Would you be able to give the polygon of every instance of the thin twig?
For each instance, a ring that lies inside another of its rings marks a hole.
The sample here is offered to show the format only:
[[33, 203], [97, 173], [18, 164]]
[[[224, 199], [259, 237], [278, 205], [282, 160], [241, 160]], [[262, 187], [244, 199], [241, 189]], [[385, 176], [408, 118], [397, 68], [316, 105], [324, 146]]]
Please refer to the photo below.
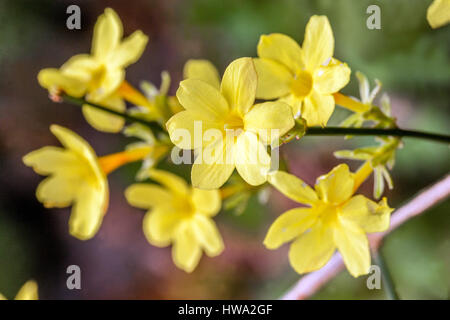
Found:
[[[396, 210], [392, 216], [389, 229], [383, 232], [369, 235], [369, 240], [372, 251], [377, 251], [382, 243], [383, 238], [391, 232], [407, 221], [416, 216], [423, 213], [435, 205], [446, 199], [450, 194], [450, 173], [443, 179], [421, 192], [410, 201], [403, 206]], [[314, 294], [325, 284], [333, 278], [344, 269], [344, 263], [339, 253], [336, 253], [322, 269], [311, 273], [304, 276], [281, 298], [285, 300], [300, 299], [305, 299]]]
[[136, 122], [145, 125], [151, 129], [155, 132], [164, 132], [163, 128], [158, 122], [154, 121], [148, 121], [123, 112], [117, 111], [96, 103], [86, 101], [85, 99], [81, 98], [74, 97], [66, 94], [62, 94], [61, 97], [66, 102], [79, 106], [88, 105], [95, 108], [112, 114], [123, 118], [131, 122]]
[[450, 135], [437, 134], [419, 131], [411, 130], [406, 130], [398, 128], [383, 129], [377, 128], [356, 128], [334, 127], [329, 127], [309, 127], [306, 131], [305, 135], [348, 135], [371, 136], [392, 136], [409, 137], [420, 138], [437, 141], [439, 142], [450, 143]]
[[[418, 131], [400, 129], [400, 128], [383, 129], [375, 128], [355, 128], [333, 127], [309, 127], [306, 131], [305, 135], [313, 136], [328, 135], [350, 135], [373, 136], [388, 136], [411, 137], [432, 140], [441, 142], [450, 143], [450, 136], [448, 135], [430, 133]], [[80, 106], [86, 105], [86, 104], [103, 111], [122, 117], [127, 120], [133, 122], [137, 122], [147, 126], [156, 132], [164, 132], [164, 128], [156, 121], [148, 121], [123, 112], [116, 111], [96, 103], [89, 102], [84, 99], [71, 96], [64, 93], [60, 97], [65, 101]]]

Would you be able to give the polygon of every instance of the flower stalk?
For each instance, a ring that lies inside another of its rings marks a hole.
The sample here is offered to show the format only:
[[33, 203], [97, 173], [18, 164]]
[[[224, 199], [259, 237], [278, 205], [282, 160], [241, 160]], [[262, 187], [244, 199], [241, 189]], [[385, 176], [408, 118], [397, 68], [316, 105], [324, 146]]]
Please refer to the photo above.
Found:
[[[450, 135], [438, 134], [412, 130], [406, 130], [398, 128], [380, 129], [382, 128], [356, 128], [334, 127], [308, 127], [306, 131], [305, 135], [311, 136], [334, 135], [347, 135], [370, 136], [388, 136], [409, 137], [425, 139], [439, 142], [450, 143]], [[162, 125], [155, 121], [148, 121], [129, 114], [110, 109], [102, 105], [86, 101], [85, 99], [71, 96], [64, 93], [60, 96], [63, 100], [69, 103], [80, 106], [87, 104], [97, 109], [122, 117], [131, 122], [141, 123], [156, 132], [163, 132], [165, 131]]]
[[450, 143], [450, 135], [438, 134], [431, 133], [420, 131], [410, 130], [406, 130], [398, 128], [381, 129], [379, 128], [356, 128], [334, 127], [309, 127], [307, 130], [305, 135], [315, 136], [324, 135], [348, 135], [371, 136], [388, 136], [409, 137], [425, 139], [430, 140], [447, 143]]
[[150, 128], [156, 133], [161, 132], [165, 132], [165, 131], [162, 125], [155, 121], [148, 121], [144, 119], [139, 118], [129, 114], [111, 109], [96, 103], [89, 102], [84, 99], [71, 96], [64, 93], [60, 95], [63, 101], [64, 101], [81, 107], [86, 104], [97, 109], [119, 116], [131, 122], [136, 122], [144, 125]]

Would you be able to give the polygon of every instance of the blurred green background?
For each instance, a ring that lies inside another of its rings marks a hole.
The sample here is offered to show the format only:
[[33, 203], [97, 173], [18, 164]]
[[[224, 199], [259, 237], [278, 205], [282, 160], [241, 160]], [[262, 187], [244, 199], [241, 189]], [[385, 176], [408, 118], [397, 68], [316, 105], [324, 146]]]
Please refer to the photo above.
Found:
[[[273, 191], [266, 205], [252, 197], [246, 210], [239, 215], [232, 211], [223, 211], [216, 217], [226, 245], [225, 253], [213, 259], [204, 256], [197, 270], [190, 275], [173, 267], [169, 248], [154, 248], [147, 243], [141, 231], [143, 212], [128, 206], [123, 196], [123, 189], [131, 183], [138, 166], [130, 165], [110, 176], [111, 196], [110, 208], [99, 234], [93, 240], [82, 242], [67, 235], [68, 210], [44, 209], [33, 196], [40, 178], [22, 164], [21, 157], [31, 150], [57, 142], [48, 129], [50, 124], [55, 123], [68, 127], [85, 137], [100, 155], [120, 150], [128, 141], [122, 136], [97, 132], [87, 125], [77, 107], [52, 103], [35, 79], [38, 72], [43, 67], [58, 67], [72, 54], [89, 52], [92, 31], [97, 17], [107, 7], [115, 8], [124, 23], [125, 35], [139, 28], [150, 37], [149, 45], [140, 61], [128, 69], [127, 78], [134, 85], [145, 79], [159, 85], [161, 71], [168, 70], [173, 78], [171, 93], [175, 93], [185, 60], [192, 58], [210, 59], [222, 72], [228, 63], [240, 56], [256, 56], [256, 47], [260, 34], [282, 32], [302, 42], [306, 23], [312, 14], [327, 14], [333, 28], [336, 43], [335, 57], [348, 63], [353, 72], [351, 81], [343, 92], [358, 97], [355, 71], [359, 70], [372, 79], [380, 79], [391, 98], [393, 111], [402, 127], [449, 134], [450, 106], [450, 25], [433, 31], [426, 22], [426, 9], [432, 1], [416, 0], [326, 0], [310, 1], [226, 0], [107, 1], [1, 0], [0, 9], [0, 292], [12, 298], [21, 285], [31, 277], [38, 281], [42, 299], [198, 299], [217, 298], [226, 299], [277, 298], [300, 278], [288, 265], [287, 246], [275, 251], [267, 251], [261, 243], [269, 225], [280, 214], [295, 205]], [[448, 299], [450, 284], [450, 204], [448, 200], [401, 227], [386, 239], [383, 251], [401, 297], [408, 299]], [[397, 162], [392, 174], [396, 188], [385, 193], [391, 206], [398, 207], [421, 189], [445, 175], [450, 169], [450, 153], [448, 145], [406, 138], [404, 148], [398, 151]], [[288, 157], [291, 170], [309, 183], [338, 163], [332, 151], [375, 143], [369, 138], [307, 137], [283, 147], [282, 152]], [[312, 298], [317, 299], [377, 299], [385, 297], [382, 290], [367, 290], [365, 277], [354, 279], [345, 270]], [[66, 289], [66, 267], [72, 264], [80, 265], [82, 272], [82, 291]], [[66, 7], [72, 4], [80, 5], [82, 15], [82, 30], [67, 30], [66, 25]], [[366, 8], [373, 3], [381, 7], [381, 30], [368, 30]], [[337, 124], [347, 113], [337, 107], [330, 124]], [[362, 193], [371, 196], [372, 180], [363, 184]], [[187, 177], [189, 168], [177, 168]], [[358, 163], [348, 162], [355, 169]]]

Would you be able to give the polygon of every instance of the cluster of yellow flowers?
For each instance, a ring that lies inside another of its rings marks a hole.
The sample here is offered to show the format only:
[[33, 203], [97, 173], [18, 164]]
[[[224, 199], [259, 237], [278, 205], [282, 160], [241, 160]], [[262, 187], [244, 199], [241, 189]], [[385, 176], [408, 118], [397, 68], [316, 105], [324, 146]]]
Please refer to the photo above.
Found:
[[[353, 195], [375, 168], [377, 198], [381, 197], [383, 177], [392, 185], [385, 165], [392, 166], [399, 140], [391, 138], [383, 139], [381, 146], [352, 151], [346, 150], [335, 153], [340, 157], [366, 160], [355, 174], [343, 163], [317, 179], [314, 189], [304, 183], [301, 179], [281, 170], [272, 170], [269, 146], [291, 133], [300, 125], [325, 126], [337, 103], [355, 113], [341, 125], [359, 127], [369, 120], [379, 127], [395, 127], [395, 119], [391, 118], [387, 98], [383, 100], [383, 108], [374, 107], [373, 100], [379, 88], [369, 93], [368, 80], [360, 74], [361, 100], [345, 96], [338, 92], [350, 81], [350, 67], [333, 57], [334, 37], [326, 16], [312, 16], [307, 25], [302, 46], [284, 34], [261, 35], [257, 48], [258, 58], [243, 57], [231, 62], [220, 80], [219, 71], [207, 60], [190, 60], [185, 64], [184, 75], [175, 96], [168, 96], [170, 77], [163, 71], [161, 89], [149, 83], [142, 83], [142, 93], [125, 81], [125, 68], [139, 59], [149, 39], [139, 30], [123, 40], [122, 22], [112, 9], [106, 9], [95, 25], [91, 54], [75, 55], [58, 69], [43, 69], [38, 76], [39, 83], [48, 90], [52, 99], [57, 101], [66, 95], [86, 99], [82, 110], [87, 122], [99, 131], [118, 132], [140, 139], [121, 152], [99, 157], [85, 140], [69, 129], [53, 124], [50, 129], [64, 147], [43, 147], [24, 156], [23, 161], [38, 173], [48, 177], [40, 183], [36, 191], [37, 199], [49, 208], [73, 207], [69, 222], [69, 233], [81, 240], [90, 239], [97, 233], [107, 210], [109, 197], [107, 175], [124, 164], [141, 160], [143, 164], [136, 178], [142, 181], [127, 188], [124, 196], [131, 205], [148, 211], [143, 220], [143, 230], [150, 244], [161, 247], [172, 245], [173, 262], [188, 273], [195, 269], [204, 250], [208, 256], [216, 256], [224, 250], [224, 244], [213, 218], [220, 211], [223, 198], [243, 189], [222, 187], [229, 179], [235, 168], [242, 179], [240, 183], [256, 190], [267, 182], [292, 200], [309, 206], [290, 210], [279, 216], [269, 229], [263, 244], [272, 250], [292, 240], [288, 259], [296, 271], [303, 274], [323, 267], [337, 248], [340, 252], [350, 273], [355, 277], [369, 272], [370, 252], [366, 233], [382, 231], [388, 229], [391, 210], [384, 199], [377, 203], [361, 195]], [[194, 150], [196, 156], [191, 173], [192, 187], [177, 175], [155, 168], [159, 161], [165, 159], [173, 145], [183, 149]], [[125, 119], [118, 114], [97, 109], [88, 103], [95, 104], [148, 121], [159, 123], [163, 130], [157, 134], [142, 124], [134, 123], [124, 128]], [[225, 135], [230, 128], [239, 132], [228, 141], [224, 135], [208, 138], [195, 136], [196, 122], [200, 122], [204, 128], [217, 130]], [[32, 282], [27, 284], [17, 297], [30, 296], [37, 297], [37, 286]], [[190, 133], [190, 139], [179, 139], [179, 129]], [[201, 161], [201, 154], [210, 154], [210, 162]], [[141, 182], [149, 178], [158, 184]], [[127, 110], [126, 102], [136, 106]], [[262, 135], [260, 130], [267, 130], [270, 135]], [[257, 152], [259, 156], [257, 161], [251, 161]]]
[[[98, 230], [108, 206], [108, 173], [129, 162], [143, 160], [145, 164], [138, 176], [139, 180], [150, 178], [159, 184], [138, 183], [131, 186], [124, 192], [130, 205], [149, 210], [143, 221], [144, 233], [151, 244], [164, 247], [173, 244], [173, 260], [177, 266], [188, 272], [194, 271], [203, 250], [210, 256], [216, 256], [224, 250], [222, 238], [212, 218], [220, 211], [222, 200], [218, 189], [226, 183], [235, 169], [245, 182], [252, 186], [260, 186], [267, 181], [287, 196], [312, 207], [291, 210], [280, 216], [270, 228], [264, 243], [271, 250], [295, 238], [289, 256], [292, 265], [300, 274], [318, 269], [326, 263], [336, 248], [340, 250], [352, 275], [357, 276], [368, 272], [370, 264], [369, 246], [365, 232], [385, 231], [389, 224], [390, 209], [385, 200], [376, 203], [362, 196], [351, 196], [372, 171], [372, 166], [366, 166], [353, 175], [346, 165], [340, 165], [318, 180], [315, 191], [287, 172], [271, 170], [271, 160], [266, 148], [286, 134], [301, 120], [309, 126], [325, 126], [335, 107], [335, 94], [349, 82], [350, 68], [333, 57], [334, 41], [331, 27], [326, 16], [313, 16], [308, 23], [302, 47], [289, 37], [282, 34], [262, 35], [258, 45], [258, 58], [240, 58], [230, 63], [221, 80], [215, 67], [207, 60], [191, 60], [186, 63], [184, 71], [185, 80], [181, 81], [175, 97], [167, 97], [167, 74], [163, 74], [163, 84], [160, 91], [146, 83], [146, 95], [141, 93], [124, 80], [126, 66], [136, 61], [143, 51], [148, 38], [138, 31], [122, 41], [122, 24], [113, 9], [106, 9], [95, 26], [91, 55], [75, 55], [59, 69], [44, 69], [38, 75], [39, 82], [56, 98], [65, 93], [119, 111], [125, 111], [125, 100], [137, 106], [129, 111], [136, 116], [159, 122], [166, 128], [168, 135], [155, 138], [151, 130], [137, 123], [123, 129], [125, 135], [138, 137], [143, 141], [130, 145], [124, 152], [98, 157], [86, 141], [70, 130], [53, 124], [50, 129], [65, 148], [45, 147], [25, 155], [24, 163], [40, 174], [49, 176], [37, 187], [36, 196], [46, 207], [73, 207], [69, 222], [69, 233], [82, 240], [92, 238]], [[153, 167], [168, 153], [172, 143], [182, 149], [193, 149], [197, 156], [192, 166], [191, 178], [193, 187], [189, 187], [182, 178]], [[82, 108], [88, 122], [96, 129], [109, 132], [121, 131], [125, 119], [103, 110], [96, 110], [87, 103]], [[198, 120], [204, 128], [225, 132], [230, 129], [239, 130], [229, 143], [224, 135], [210, 140], [195, 135], [195, 124]], [[191, 139], [180, 139], [176, 130], [187, 130]], [[206, 163], [199, 154], [212, 154], [212, 160]], [[261, 156], [256, 162], [250, 160], [259, 152]], [[271, 100], [255, 104], [255, 99]], [[259, 134], [261, 130], [268, 130], [268, 135]]]

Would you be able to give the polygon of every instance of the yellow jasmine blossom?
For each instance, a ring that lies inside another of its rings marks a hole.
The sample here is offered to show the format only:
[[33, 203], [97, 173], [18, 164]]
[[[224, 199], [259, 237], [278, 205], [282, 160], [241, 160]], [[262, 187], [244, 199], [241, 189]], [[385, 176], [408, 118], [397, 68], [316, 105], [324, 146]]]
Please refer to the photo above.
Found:
[[[60, 70], [56, 69], [45, 69], [40, 72], [38, 76], [39, 83], [44, 87], [48, 89], [52, 99], [56, 97], [56, 101], [59, 101], [59, 96], [62, 91], [70, 95], [78, 97], [84, 95], [86, 91], [85, 87], [81, 82], [67, 74], [63, 66]], [[82, 112], [86, 120], [91, 126], [100, 131], [116, 133], [121, 130], [125, 122], [123, 118], [95, 108], [86, 104], [82, 106]], [[126, 106], [121, 96], [116, 92], [115, 92], [109, 96], [99, 99], [89, 99], [90, 102], [96, 103], [116, 111], [122, 112], [126, 110]]]
[[147, 36], [138, 30], [122, 41], [123, 29], [121, 21], [114, 10], [107, 8], [104, 13], [98, 19], [94, 29], [91, 54], [82, 54], [76, 55], [71, 58], [62, 66], [60, 70], [54, 69], [45, 69], [41, 71], [38, 77], [41, 83], [45, 88], [50, 89], [54, 87], [55, 81], [48, 81], [51, 80], [61, 79], [62, 84], [70, 84], [70, 88], [62, 87], [65, 92], [68, 89], [80, 92], [82, 96], [86, 91], [90, 99], [97, 100], [108, 96], [118, 89], [125, 77], [125, 68], [129, 65], [137, 61], [142, 54], [148, 40]]
[[[265, 147], [294, 127], [294, 121], [290, 107], [281, 101], [275, 102], [267, 102], [254, 105], [257, 82], [257, 75], [251, 58], [241, 58], [232, 62], [227, 68], [223, 76], [219, 89], [204, 81], [196, 79], [188, 79], [181, 82], [177, 94], [177, 98], [185, 110], [174, 115], [166, 124], [171, 139], [174, 144], [183, 149], [196, 149], [198, 155], [192, 167], [191, 177], [193, 186], [204, 189], [216, 189], [223, 185], [233, 172], [235, 168], [244, 180], [251, 185], [259, 185], [265, 182], [267, 173], [270, 168], [270, 158]], [[212, 132], [220, 134], [208, 138], [206, 134], [200, 136], [196, 129], [196, 123], [200, 123], [205, 133]], [[189, 138], [180, 135], [181, 131], [189, 133]], [[204, 159], [208, 155], [209, 161]]]
[[450, 23], [450, 0], [434, 0], [432, 4], [429, 7], [427, 11], [427, 19], [430, 25], [433, 29], [438, 28]]
[[[29, 280], [23, 285], [17, 294], [15, 298], [15, 300], [38, 300], [38, 286], [36, 282], [32, 280]], [[0, 300], [8, 300], [1, 293], [0, 295]]]
[[108, 204], [108, 185], [107, 180], [94, 151], [86, 141], [70, 130], [53, 124], [50, 129], [65, 148], [49, 146], [33, 151], [23, 157], [24, 164], [33, 168], [38, 174], [50, 176], [40, 183], [36, 191], [36, 197], [46, 207], [50, 208], [54, 207], [61, 208], [73, 205], [69, 223], [69, 233], [83, 241], [94, 236], [100, 226]]
[[361, 195], [352, 195], [371, 171], [366, 165], [355, 174], [350, 172], [347, 165], [342, 164], [337, 166], [329, 173], [318, 178], [314, 189], [305, 184], [302, 180], [290, 174], [280, 171], [274, 173], [269, 176], [269, 182], [285, 195], [295, 201], [310, 206], [292, 209], [283, 214], [272, 224], [264, 241], [265, 246], [270, 249], [275, 249], [287, 242], [293, 241], [289, 251], [289, 259], [293, 268], [300, 274], [317, 270], [324, 266], [337, 248], [341, 254], [348, 270], [355, 277], [368, 273], [370, 265], [370, 256], [369, 245], [366, 233], [385, 231], [388, 227], [390, 215], [393, 209], [389, 208], [385, 198], [378, 203], [372, 201]]
[[32, 167], [37, 174], [48, 176], [39, 185], [36, 191], [36, 197], [46, 207], [50, 208], [54, 207], [61, 208], [72, 206], [72, 211], [69, 221], [69, 233], [78, 239], [85, 240], [92, 238], [99, 229], [107, 209], [109, 197], [107, 174], [126, 163], [142, 159], [148, 154], [149, 150], [144, 148], [122, 152], [98, 158], [91, 146], [82, 138], [72, 131], [57, 125], [53, 125], [49, 128], [62, 144], [64, 148], [49, 146], [33, 151], [23, 157], [23, 162], [28, 166]]
[[204, 250], [208, 256], [213, 257], [218, 255], [223, 251], [224, 245], [219, 232], [212, 218], [219, 212], [221, 205], [220, 194], [218, 190], [202, 190], [190, 187], [180, 177], [165, 171], [152, 169], [149, 177], [158, 182], [160, 186], [152, 184], [135, 184], [126, 189], [125, 195], [129, 203], [136, 207], [149, 210], [143, 220], [143, 230], [150, 244], [160, 247], [165, 247], [172, 244], [172, 254], [175, 265], [187, 272], [192, 272], [198, 263]]
[[304, 41], [301, 47], [291, 38], [283, 34], [275, 33], [261, 36], [257, 49], [259, 58], [254, 59], [259, 79], [256, 98], [267, 99], [280, 98], [291, 106], [296, 117], [300, 116], [306, 120], [308, 126], [320, 125], [325, 126], [334, 109], [335, 103], [332, 94], [340, 90], [349, 82], [350, 70], [346, 64], [332, 58], [334, 49], [334, 39], [331, 27], [326, 16], [312, 16], [306, 27]]
[[[49, 90], [51, 94], [56, 94], [62, 90], [68, 94], [78, 97], [87, 94], [86, 99], [94, 103], [99, 103], [116, 110], [121, 111], [125, 110], [125, 105], [116, 92], [125, 78], [125, 67], [137, 61], [142, 54], [148, 39], [141, 31], [137, 31], [122, 41], [123, 30], [121, 21], [113, 9], [107, 8], [104, 13], [98, 19], [94, 29], [91, 54], [81, 54], [73, 56], [59, 69], [51, 68], [41, 70], [38, 76], [39, 84]], [[103, 131], [109, 131], [118, 132], [124, 124], [117, 116], [111, 115], [103, 111], [94, 110], [85, 105], [83, 112], [89, 122], [96, 128]]]

